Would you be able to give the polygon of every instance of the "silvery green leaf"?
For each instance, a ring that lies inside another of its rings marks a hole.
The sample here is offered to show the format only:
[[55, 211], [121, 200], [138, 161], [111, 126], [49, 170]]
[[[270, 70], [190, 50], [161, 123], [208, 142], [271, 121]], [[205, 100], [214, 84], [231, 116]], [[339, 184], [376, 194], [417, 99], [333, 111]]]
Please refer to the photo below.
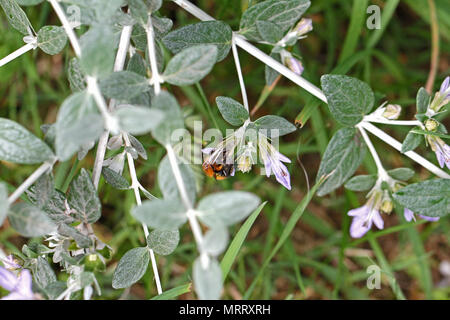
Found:
[[268, 21], [259, 20], [256, 23], [257, 30], [259, 34], [264, 41], [272, 44], [276, 44], [277, 42], [283, 38], [284, 34], [282, 29], [275, 23]]
[[44, 26], [38, 31], [37, 38], [37, 43], [39, 48], [43, 50], [46, 54], [54, 55], [60, 52], [65, 46], [67, 42], [67, 36], [65, 32], [63, 27], [53, 26]]
[[144, 188], [142, 186], [140, 189], [146, 198], [150, 200], [154, 200], [157, 199], [157, 198]]
[[142, 278], [146, 271], [149, 263], [150, 257], [149, 251], [147, 247], [137, 247], [139, 248], [134, 248], [126, 252], [119, 262], [114, 272], [112, 281], [112, 285], [114, 289], [126, 288], [131, 286]]
[[119, 71], [109, 74], [108, 76], [101, 80], [99, 84], [102, 92], [107, 97], [119, 100], [124, 100], [135, 97], [141, 93], [149, 91], [150, 87], [148, 79], [136, 73], [129, 71]]
[[283, 118], [279, 116], [272, 115], [268, 115], [260, 118], [255, 121], [254, 122], [258, 130], [264, 130], [261, 132], [269, 137], [273, 138], [285, 135], [290, 133], [298, 129], [292, 123]]
[[46, 287], [52, 283], [57, 281], [57, 278], [55, 273], [49, 264], [47, 260], [40, 256], [38, 258], [37, 256], [36, 264], [32, 266], [32, 268], [34, 279], [38, 285], [41, 289], [45, 289]]
[[402, 144], [401, 152], [403, 153], [414, 150], [415, 149], [424, 141], [423, 136], [423, 135], [412, 132], [413, 128], [407, 135], [405, 139]]
[[144, 60], [140, 54], [134, 54], [130, 59], [127, 66], [127, 71], [133, 72], [143, 77], [147, 77], [147, 68], [145, 60]]
[[173, 21], [169, 18], [163, 17], [152, 16], [152, 22], [154, 29], [155, 34], [155, 38], [159, 40], [163, 38], [171, 29], [173, 25]]
[[139, 140], [130, 134], [128, 134], [129, 139], [132, 147], [137, 151], [139, 156], [140, 156], [145, 160], [147, 160], [147, 153], [144, 147]]
[[146, 25], [148, 18], [148, 8], [144, 0], [127, 0], [129, 8], [131, 15], [137, 23], [141, 24], [142, 25]]
[[206, 225], [214, 227], [219, 222], [225, 226], [229, 226], [238, 223], [247, 217], [260, 203], [260, 199], [255, 195], [251, 193], [242, 191], [226, 191], [209, 195], [200, 200], [197, 209], [199, 211], [198, 216]]
[[[170, 162], [166, 155], [161, 161], [158, 170], [158, 184], [165, 200], [172, 200], [177, 199], [181, 202], [181, 196], [180, 196], [176, 181], [171, 167]], [[187, 194], [189, 199], [191, 203], [195, 203], [196, 197], [196, 183], [195, 176], [190, 165], [186, 163], [181, 163], [178, 160], [178, 166], [180, 170], [183, 182], [186, 188]]]
[[434, 179], [408, 185], [402, 188], [393, 195], [394, 199], [400, 203], [403, 206], [418, 214], [431, 217], [443, 217], [450, 214], [450, 180], [446, 179]]
[[[266, 85], [268, 86], [272, 85], [276, 78], [278, 77], [279, 73], [273, 69], [266, 65], [265, 68], [265, 75]], [[275, 53], [273, 49], [270, 55], [272, 58], [281, 63], [281, 57], [280, 53], [276, 52]]]
[[17, 123], [8, 119], [0, 118], [0, 160], [22, 164], [35, 164], [44, 162], [54, 157], [54, 154], [47, 144], [35, 136], [26, 129]]
[[16, 2], [15, 0], [1, 0], [0, 5], [3, 9], [5, 13], [9, 23], [12, 27], [21, 33], [25, 35], [29, 35], [31, 30], [33, 30], [32, 26], [25, 13]]
[[209, 255], [216, 256], [220, 255], [226, 248], [229, 240], [229, 236], [228, 231], [226, 227], [219, 224], [212, 227], [205, 235], [203, 242], [203, 250], [209, 254]]
[[92, 242], [90, 238], [71, 226], [63, 223], [58, 224], [58, 233], [62, 235], [73, 239], [76, 243], [79, 248], [89, 248], [92, 244]]
[[147, 133], [157, 127], [164, 117], [164, 113], [160, 110], [153, 108], [138, 106], [126, 105], [122, 105], [115, 110], [114, 115], [119, 119], [119, 125], [121, 129], [134, 135], [142, 135]]
[[211, 44], [216, 46], [218, 50], [217, 61], [222, 61], [228, 54], [231, 48], [232, 31], [229, 25], [220, 21], [206, 21], [185, 26], [171, 32], [163, 38], [163, 43], [175, 54], [176, 54], [187, 48], [197, 45], [206, 44]]
[[151, 12], [155, 12], [160, 9], [160, 8], [162, 4], [162, 0], [145, 0], [147, 6], [149, 11]]
[[44, 124], [40, 126], [41, 131], [44, 133], [44, 142], [52, 148], [53, 151], [54, 149], [55, 140], [56, 136], [56, 132], [55, 125], [53, 124]]
[[193, 267], [193, 279], [195, 290], [200, 300], [216, 300], [220, 299], [222, 288], [222, 272], [219, 264], [216, 259], [209, 259], [209, 262], [205, 269], [201, 264], [201, 259], [200, 257], [195, 260]]
[[260, 41], [264, 40], [263, 36], [258, 32], [257, 23], [259, 21], [267, 21], [276, 24], [281, 33], [287, 32], [300, 18], [310, 5], [310, 1], [306, 0], [270, 0], [261, 2], [250, 7], [245, 11], [241, 19], [239, 33], [243, 35], [250, 40], [256, 41]]
[[35, 206], [25, 202], [21, 202], [15, 204], [11, 206], [8, 216], [9, 221], [12, 227], [17, 231], [24, 237], [37, 237], [46, 235], [56, 231], [56, 226], [50, 219], [42, 210]]
[[89, 173], [83, 168], [77, 178], [71, 182], [70, 187], [68, 194], [68, 201], [71, 208], [76, 210], [78, 212], [75, 215], [80, 221], [88, 223], [94, 223], [100, 218], [101, 214], [101, 204], [97, 194], [97, 192], [93, 184]]
[[60, 281], [56, 281], [51, 283], [44, 289], [45, 294], [47, 295], [50, 300], [54, 300], [62, 294], [67, 288], [66, 282]]
[[97, 25], [92, 27], [81, 37], [80, 42], [82, 54], [80, 61], [81, 68], [84, 73], [96, 77], [102, 77], [112, 72], [115, 58], [115, 51], [117, 39], [110, 28], [106, 25]]
[[113, 187], [120, 190], [126, 190], [130, 188], [130, 184], [129, 183], [123, 176], [116, 172], [106, 167], [103, 167], [102, 172], [103, 176], [108, 184], [109, 184]]
[[354, 78], [342, 75], [325, 75], [321, 77], [321, 85], [328, 102], [329, 108], [334, 118], [341, 123], [347, 126], [353, 126], [360, 122], [363, 118], [372, 108], [374, 104], [374, 94], [370, 87], [366, 83]]
[[199, 81], [207, 75], [212, 69], [217, 59], [217, 55], [218, 51], [216, 45], [195, 45], [197, 46], [190, 47], [183, 50], [174, 56], [169, 62], [162, 76], [164, 80], [173, 85], [184, 86], [193, 84]]
[[65, 213], [66, 209], [65, 204], [66, 199], [64, 193], [61, 192], [55, 189], [54, 185], [53, 178], [50, 174], [44, 174], [36, 181], [34, 185], [29, 188], [26, 193], [31, 202], [40, 209], [44, 211], [53, 222], [58, 223], [62, 222], [66, 223], [70, 223], [75, 220], [70, 216]]
[[153, 249], [153, 251], [159, 255], [169, 255], [175, 250], [178, 245], [180, 239], [179, 230], [153, 230], [147, 238], [147, 243], [149, 248]]
[[369, 190], [375, 185], [376, 179], [377, 179], [375, 175], [359, 175], [353, 177], [346, 182], [344, 186], [348, 189], [354, 191], [364, 191]]
[[86, 89], [85, 75], [83, 73], [80, 66], [78, 58], [74, 57], [69, 61], [68, 74], [68, 78], [71, 90], [74, 91], [81, 91], [85, 89]]
[[31, 6], [36, 5], [44, 1], [45, 0], [16, 0], [17, 3], [22, 6]]
[[395, 168], [397, 169], [389, 170], [388, 172], [389, 176], [390, 176], [395, 179], [401, 181], [406, 181], [410, 179], [414, 176], [415, 172], [415, 171], [409, 168]]
[[232, 98], [220, 96], [216, 98], [216, 103], [222, 116], [226, 121], [232, 125], [237, 126], [241, 125], [249, 118], [249, 114], [243, 105], [238, 102]]
[[165, 118], [161, 121], [157, 127], [153, 129], [152, 134], [157, 141], [163, 145], [169, 144], [173, 143], [172, 138], [172, 134], [178, 129], [184, 129], [184, 123], [181, 111], [177, 101], [171, 94], [166, 91], [162, 91], [156, 96], [155, 96], [152, 102], [152, 108], [160, 110], [164, 112]]
[[101, 116], [98, 112], [93, 97], [84, 91], [72, 94], [64, 101], [57, 115], [56, 128], [56, 154], [61, 161], [67, 160], [84, 145], [99, 138], [103, 131], [103, 120]]
[[8, 196], [8, 190], [6, 184], [2, 182], [0, 182], [0, 226], [2, 225], [7, 215], [9, 209]]
[[424, 87], [420, 88], [417, 94], [416, 101], [417, 112], [418, 114], [422, 114], [427, 112], [428, 106], [430, 102], [430, 96]]
[[132, 147], [127, 147], [129, 146], [125, 147], [125, 152], [130, 154], [134, 160], [137, 160], [138, 158], [138, 154], [136, 150]]
[[137, 49], [141, 51], [146, 51], [147, 49], [147, 35], [145, 29], [140, 25], [134, 25], [133, 28], [131, 37], [134, 44], [136, 48]]
[[148, 200], [143, 202], [141, 206], [135, 206], [130, 213], [139, 221], [155, 229], [166, 230], [172, 230], [177, 229], [187, 221], [186, 211], [182, 204], [175, 200], [164, 200], [157, 199], [153, 200]]
[[363, 160], [366, 152], [365, 144], [357, 132], [355, 128], [343, 128], [335, 133], [328, 145], [321, 162], [317, 176], [317, 180], [321, 179], [321, 177], [326, 176], [333, 172], [319, 188], [317, 193], [319, 196], [323, 196], [331, 192], [341, 186], [348, 178], [352, 176]]

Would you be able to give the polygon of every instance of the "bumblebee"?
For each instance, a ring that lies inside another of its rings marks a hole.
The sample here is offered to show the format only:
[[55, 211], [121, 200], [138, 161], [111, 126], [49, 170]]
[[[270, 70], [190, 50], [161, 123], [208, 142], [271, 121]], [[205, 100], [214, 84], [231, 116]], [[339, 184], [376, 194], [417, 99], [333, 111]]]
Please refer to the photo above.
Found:
[[207, 162], [205, 162], [202, 167], [202, 168], [204, 172], [207, 176], [215, 178], [217, 180], [223, 180], [229, 177], [234, 175], [234, 165], [230, 164], [224, 164], [226, 165], [214, 163], [211, 164]]
[[[226, 152], [224, 149], [222, 156], [220, 160], [216, 158], [214, 162], [209, 157], [205, 161], [202, 166], [203, 171], [207, 176], [215, 178], [217, 180], [224, 180], [230, 176], [234, 176], [235, 168], [234, 164], [221, 164], [225, 162], [226, 156]], [[208, 153], [210, 155], [215, 152], [212, 150]], [[221, 161], [222, 163], [217, 163]]]

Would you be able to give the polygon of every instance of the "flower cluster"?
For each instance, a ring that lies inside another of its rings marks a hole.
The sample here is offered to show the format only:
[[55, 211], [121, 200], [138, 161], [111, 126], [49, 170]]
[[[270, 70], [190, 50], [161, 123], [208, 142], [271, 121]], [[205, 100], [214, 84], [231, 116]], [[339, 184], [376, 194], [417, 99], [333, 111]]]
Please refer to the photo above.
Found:
[[208, 147], [201, 150], [205, 154], [203, 166], [204, 169], [219, 165], [219, 169], [216, 173], [216, 179], [218, 174], [226, 175], [228, 172], [221, 172], [224, 164], [229, 166], [229, 175], [234, 176], [236, 167], [238, 171], [245, 173], [250, 171], [253, 165], [257, 163], [257, 154], [259, 154], [259, 158], [264, 166], [264, 172], [268, 178], [273, 172], [277, 181], [289, 190], [291, 189], [290, 176], [289, 171], [283, 163], [291, 163], [290, 159], [279, 152], [273, 145], [268, 137], [263, 133], [252, 128], [248, 128], [251, 122], [247, 121], [242, 126], [220, 142], [214, 147]]
[[[405, 183], [392, 178], [388, 174], [383, 174], [377, 181], [368, 194], [368, 201], [362, 206], [358, 208], [350, 210], [347, 214], [353, 218], [350, 228], [350, 235], [354, 238], [359, 238], [366, 234], [371, 228], [373, 224], [380, 230], [384, 228], [384, 222], [381, 215], [382, 213], [389, 214], [393, 211], [393, 199], [391, 198], [390, 191], [396, 191]], [[405, 208], [403, 213], [405, 220], [409, 222], [415, 219], [414, 213], [407, 208]], [[439, 220], [439, 217], [430, 217], [419, 215], [419, 217], [428, 221], [435, 221]], [[388, 188], [385, 187], [387, 184]]]

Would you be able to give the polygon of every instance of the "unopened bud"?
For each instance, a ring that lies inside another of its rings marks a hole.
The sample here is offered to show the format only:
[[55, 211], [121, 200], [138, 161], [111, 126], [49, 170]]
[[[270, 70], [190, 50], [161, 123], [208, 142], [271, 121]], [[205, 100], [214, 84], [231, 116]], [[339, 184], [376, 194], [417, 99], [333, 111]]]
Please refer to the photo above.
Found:
[[393, 204], [392, 200], [388, 199], [384, 200], [383, 201], [381, 207], [381, 211], [387, 214], [390, 214], [392, 212], [393, 208]]
[[401, 111], [401, 107], [400, 105], [396, 105], [391, 104], [387, 105], [384, 112], [383, 113], [383, 117], [390, 120], [395, 120], [399, 118]]
[[311, 19], [302, 18], [295, 27], [293, 31], [296, 32], [297, 36], [300, 37], [311, 31], [313, 28]]
[[427, 131], [435, 131], [439, 125], [439, 124], [436, 120], [432, 119], [429, 119], [425, 121], [425, 127]]
[[288, 68], [296, 74], [299, 75], [303, 74], [304, 68], [301, 62], [295, 58], [291, 56], [292, 57], [288, 57], [285, 59], [285, 63]]

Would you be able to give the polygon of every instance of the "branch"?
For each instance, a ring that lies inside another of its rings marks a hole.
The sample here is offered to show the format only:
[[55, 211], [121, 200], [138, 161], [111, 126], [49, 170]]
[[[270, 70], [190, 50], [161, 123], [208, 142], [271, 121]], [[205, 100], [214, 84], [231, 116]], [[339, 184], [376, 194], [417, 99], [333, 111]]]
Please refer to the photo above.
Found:
[[242, 95], [243, 102], [244, 106], [249, 113], [249, 108], [248, 99], [247, 95], [244, 81], [241, 67], [235, 41], [235, 35], [233, 32], [232, 41], [232, 51], [235, 63], [239, 81]]
[[[138, 180], [133, 158], [129, 152], [127, 152], [127, 161], [132, 182], [131, 187], [134, 192], [137, 205], [140, 206], [142, 202], [140, 194], [140, 184]], [[162, 294], [162, 289], [159, 274], [155, 257], [153, 250], [149, 249], [150, 253], [152, 266], [158, 293], [158, 295]], [[130, 147], [131, 145], [130, 141], [126, 132], [122, 132], [126, 147]], [[146, 240], [149, 234], [147, 225], [143, 224], [142, 225], [144, 233]]]
[[50, 169], [51, 169], [53, 165], [56, 161], [51, 161], [53, 162], [46, 162], [42, 164], [39, 168], [35, 170], [35, 172], [26, 179], [14, 192], [8, 199], [8, 203], [11, 205], [12, 204], [32, 185], [46, 172]]
[[5, 65], [15, 59], [29, 51], [36, 48], [36, 43], [34, 42], [30, 43], [28, 43], [23, 46], [10, 54], [2, 59], [0, 61], [0, 67], [1, 67]]

